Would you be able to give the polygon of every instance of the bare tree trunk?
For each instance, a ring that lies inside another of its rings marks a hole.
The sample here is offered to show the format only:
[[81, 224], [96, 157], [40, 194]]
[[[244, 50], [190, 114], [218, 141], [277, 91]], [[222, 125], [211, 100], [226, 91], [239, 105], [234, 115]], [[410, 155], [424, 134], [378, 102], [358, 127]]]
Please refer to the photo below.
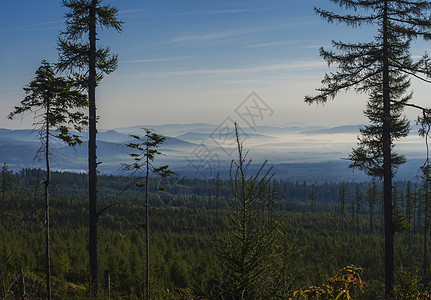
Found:
[[6, 186], [7, 182], [6, 177], [6, 163], [4, 163], [2, 173], [2, 201], [1, 218], [1, 224], [3, 227], [4, 223], [4, 216], [5, 200]]
[[361, 197], [359, 186], [359, 184], [357, 184], [356, 187], [356, 230], [358, 236], [359, 234], [359, 217]]
[[96, 125], [97, 121], [95, 97], [96, 83], [96, 12], [97, 0], [92, 0], [89, 12], [89, 41], [90, 45], [89, 52], [89, 79], [88, 86], [89, 108], [89, 143], [88, 147], [89, 175], [89, 254], [91, 278], [91, 291], [95, 297], [98, 293], [98, 223], [97, 200], [97, 167], [96, 140], [97, 130]]
[[375, 201], [376, 198], [375, 193], [375, 188], [374, 183], [373, 181], [373, 185], [369, 185], [369, 198], [370, 196], [369, 203], [369, 225], [370, 229], [369, 230], [371, 235], [373, 232], [373, 218]]
[[384, 187], [383, 195], [384, 203], [384, 221], [385, 243], [385, 295], [390, 298], [393, 294], [394, 276], [394, 234], [392, 218], [393, 209], [392, 200], [392, 172], [391, 149], [391, 128], [390, 121], [391, 117], [390, 108], [389, 54], [388, 38], [388, 1], [385, 0], [384, 5], [383, 28], [383, 157]]
[[424, 268], [424, 278], [426, 277], [427, 271], [427, 244], [428, 224], [428, 179], [429, 181], [428, 174], [427, 174], [425, 178], [425, 203], [424, 210], [424, 258], [423, 256], [424, 262], [423, 260]]
[[46, 169], [47, 175], [46, 173], [45, 188], [45, 223], [46, 245], [46, 298], [49, 300], [51, 299], [51, 280], [50, 259], [50, 226], [49, 211], [50, 207], [49, 200], [49, 186], [51, 178], [50, 168], [49, 153], [50, 129], [49, 121], [50, 109], [50, 105], [49, 100], [47, 104], [46, 117], [46, 132], [45, 149]]
[[408, 250], [410, 254], [411, 246], [411, 217], [413, 209], [412, 206], [411, 192], [411, 188], [410, 181], [408, 181], [406, 193], [406, 214], [408, 230], [407, 229], [408, 243]]
[[24, 300], [25, 298], [25, 280], [23, 272], [22, 266], [20, 266], [20, 294], [19, 296], [21, 300]]
[[148, 137], [147, 135], [146, 157], [146, 176], [145, 180], [146, 192], [145, 198], [146, 200], [145, 204], [146, 218], [146, 226], [145, 230], [146, 234], [146, 299], [149, 300], [150, 298], [150, 271], [149, 250], [149, 166], [149, 152]]
[[111, 294], [110, 291], [110, 270], [105, 270], [104, 276], [105, 278], [105, 292], [108, 300], [110, 300], [111, 299], [110, 294]]

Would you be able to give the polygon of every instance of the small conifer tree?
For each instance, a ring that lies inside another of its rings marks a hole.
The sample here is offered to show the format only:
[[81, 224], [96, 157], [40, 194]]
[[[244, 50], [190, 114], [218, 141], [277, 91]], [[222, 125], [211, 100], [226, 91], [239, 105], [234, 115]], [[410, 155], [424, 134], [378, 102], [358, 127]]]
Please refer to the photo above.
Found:
[[221, 236], [215, 243], [214, 250], [219, 262], [220, 270], [218, 276], [217, 297], [223, 299], [267, 299], [275, 295], [278, 291], [281, 280], [276, 272], [276, 261], [274, 253], [276, 233], [274, 221], [269, 222], [274, 217], [270, 210], [273, 205], [270, 189], [272, 167], [265, 171], [266, 163], [265, 161], [254, 175], [250, 174], [251, 160], [247, 160], [247, 154], [243, 150], [243, 146], [236, 126], [236, 142], [238, 154], [238, 160], [232, 161], [230, 175], [230, 182], [232, 197], [228, 200], [227, 219], [231, 229]]
[[[134, 178], [134, 184], [139, 187], [145, 188], [145, 213], [146, 211], [145, 222], [146, 248], [146, 283], [145, 281], [146, 299], [150, 300], [150, 277], [149, 238], [150, 228], [149, 217], [150, 195], [150, 174], [152, 174], [166, 178], [173, 174], [168, 165], [164, 165], [159, 167], [156, 167], [152, 164], [157, 155], [163, 154], [157, 149], [165, 142], [166, 138], [154, 132], [150, 129], [144, 129], [145, 133], [145, 136], [133, 135], [134, 141], [127, 144], [126, 146], [135, 151], [130, 154], [134, 161], [132, 164], [123, 164], [124, 170], [131, 171]], [[158, 187], [159, 189], [163, 189], [162, 187]]]

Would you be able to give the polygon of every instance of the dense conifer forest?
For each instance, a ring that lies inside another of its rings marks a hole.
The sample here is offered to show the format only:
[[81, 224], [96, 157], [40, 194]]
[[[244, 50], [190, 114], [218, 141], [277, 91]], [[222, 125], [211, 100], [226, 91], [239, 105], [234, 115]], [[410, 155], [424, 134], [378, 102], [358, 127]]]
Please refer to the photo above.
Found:
[[[148, 128], [126, 145], [131, 150], [132, 164], [122, 163], [123, 169], [132, 173], [124, 176], [103, 175], [98, 168], [97, 144], [98, 122], [96, 92], [103, 78], [118, 69], [118, 55], [102, 44], [109, 35], [101, 34], [106, 28], [122, 33], [123, 27], [119, 9], [100, 0], [62, 0], [62, 6], [66, 9], [65, 26], [57, 39], [58, 62], [52, 64], [43, 59], [33, 81], [24, 87], [25, 99], [7, 116], [11, 119], [28, 112], [34, 113], [33, 125], [41, 144], [35, 154], [45, 160], [45, 169], [23, 169], [16, 173], [11, 172], [5, 161], [0, 175], [1, 197], [0, 258], [0, 299], [221, 299], [225, 300], [290, 299], [430, 299], [429, 219], [431, 183], [431, 163], [429, 157], [429, 139], [431, 135], [431, 109], [417, 104], [411, 91], [412, 78], [431, 84], [431, 59], [428, 54], [419, 55], [411, 50], [414, 40], [431, 40], [431, 1], [386, 0], [382, 1], [328, 0], [339, 7], [332, 10], [315, 7], [314, 11], [326, 22], [343, 24], [354, 29], [366, 26], [373, 30], [372, 39], [364, 42], [345, 42], [333, 40], [330, 49], [320, 48], [320, 55], [332, 69], [324, 76], [316, 95], [303, 98], [307, 104], [325, 104], [342, 92], [353, 91], [367, 97], [364, 113], [370, 123], [359, 130], [357, 145], [348, 156], [349, 166], [370, 176], [370, 181], [360, 183], [343, 181], [320, 183], [283, 181], [278, 179], [266, 161], [253, 163], [243, 148], [244, 133], [230, 116], [218, 134], [210, 133], [211, 138], [232, 160], [228, 178], [190, 179], [179, 177], [166, 165], [161, 166], [155, 161], [166, 138]], [[397, 168], [408, 159], [393, 146], [410, 134], [411, 125], [404, 111], [406, 107], [416, 110], [419, 137], [424, 138], [424, 162], [413, 181], [395, 182]], [[50, 164], [55, 157], [54, 141], [74, 147], [84, 143], [79, 132], [88, 128], [88, 173], [51, 172]], [[244, 101], [234, 112], [255, 132], [255, 117], [263, 118], [263, 110], [273, 115], [273, 110], [253, 92], [253, 106], [246, 107]], [[196, 158], [204, 164], [218, 155], [210, 152]], [[197, 39], [179, 36], [171, 41]], [[173, 59], [152, 59], [143, 61], [169, 61]], [[260, 114], [253, 115], [249, 109], [257, 109]], [[248, 112], [239, 112], [243, 105]], [[199, 147], [194, 154], [201, 154]]]
[[[377, 182], [356, 183], [346, 182], [317, 185], [304, 182], [285, 182], [273, 180], [272, 213], [266, 210], [267, 218], [273, 218], [277, 227], [273, 242], [278, 247], [269, 255], [283, 261], [271, 270], [271, 276], [284, 278], [278, 290], [280, 300], [293, 297], [294, 291], [305, 291], [309, 286], [321, 284], [344, 267], [352, 265], [363, 268], [362, 279], [366, 284], [363, 295], [357, 288], [355, 299], [376, 299], [383, 293], [383, 227], [381, 197], [381, 184]], [[227, 201], [232, 195], [229, 180], [205, 179], [153, 180], [154, 186], [162, 182], [168, 190], [153, 192], [150, 221], [151, 292], [153, 299], [209, 299], [219, 281], [218, 274], [220, 266], [216, 251], [217, 243], [226, 238], [226, 234], [233, 230], [230, 226]], [[2, 203], [3, 221], [1, 228], [0, 259], [1, 267], [1, 299], [18, 299], [23, 291], [28, 299], [44, 299], [44, 226], [43, 193], [40, 182], [45, 172], [34, 169], [24, 169], [17, 173], [9, 173]], [[100, 217], [100, 272], [110, 271], [110, 299], [138, 299], [144, 296], [145, 261], [144, 240], [145, 207], [141, 188], [135, 187], [124, 190], [130, 183], [130, 177], [101, 175], [99, 179], [99, 195], [102, 207], [117, 203]], [[88, 214], [86, 190], [88, 177], [84, 174], [59, 172], [52, 175], [51, 210], [52, 293], [54, 299], [87, 299], [89, 278], [88, 267]], [[397, 211], [410, 228], [396, 235], [395, 250], [400, 286], [417, 281], [411, 293], [423, 291], [430, 279], [429, 272], [424, 275], [424, 214], [423, 191], [418, 185], [408, 182], [396, 182]], [[107, 292], [106, 288], [99, 297], [106, 300]]]

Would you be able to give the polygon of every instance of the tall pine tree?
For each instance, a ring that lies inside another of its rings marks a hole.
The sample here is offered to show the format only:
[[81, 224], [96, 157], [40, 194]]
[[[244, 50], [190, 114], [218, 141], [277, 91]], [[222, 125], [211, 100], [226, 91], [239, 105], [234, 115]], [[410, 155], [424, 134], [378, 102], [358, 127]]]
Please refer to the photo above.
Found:
[[428, 75], [428, 56], [414, 62], [409, 51], [412, 39], [421, 38], [431, 39], [431, 21], [428, 16], [431, 5], [429, 1], [417, 1], [385, 0], [381, 1], [367, 0], [329, 0], [343, 9], [353, 10], [353, 14], [340, 14], [317, 8], [315, 10], [322, 18], [330, 23], [343, 23], [354, 28], [367, 24], [374, 25], [377, 30], [374, 41], [360, 43], [354, 43], [332, 42], [335, 51], [320, 50], [321, 55], [329, 64], [338, 66], [337, 71], [326, 75], [322, 81], [323, 85], [317, 96], [304, 98], [307, 103], [325, 103], [336, 96], [340, 91], [351, 90], [361, 93], [368, 93], [370, 99], [365, 113], [370, 119], [371, 125], [362, 130], [358, 148], [351, 154], [352, 166], [365, 170], [369, 174], [383, 179], [383, 185], [385, 236], [385, 294], [389, 296], [393, 293], [394, 273], [394, 231], [392, 219], [393, 208], [392, 197], [392, 180], [396, 166], [404, 161], [404, 157], [393, 152], [393, 142], [399, 138], [406, 136], [408, 132], [408, 123], [402, 116], [403, 107], [408, 105], [411, 95], [406, 92], [410, 85], [409, 76], [419, 77]]
[[62, 33], [58, 41], [59, 59], [57, 66], [60, 71], [68, 71], [74, 75], [88, 91], [89, 109], [89, 134], [88, 153], [89, 175], [89, 255], [91, 278], [91, 285], [94, 296], [98, 293], [98, 224], [99, 214], [97, 204], [97, 170], [96, 137], [97, 133], [96, 94], [96, 87], [99, 81], [103, 78], [103, 74], [108, 74], [116, 70], [118, 57], [110, 54], [110, 49], [97, 47], [97, 27], [104, 28], [113, 28], [119, 32], [122, 30], [122, 22], [117, 19], [118, 9], [108, 5], [102, 5], [102, 0], [63, 0], [63, 5], [70, 10], [66, 15], [66, 31]]
[[426, 152], [426, 159], [422, 167], [420, 168], [421, 172], [422, 185], [423, 193], [423, 206], [425, 218], [424, 225], [424, 278], [427, 274], [427, 268], [428, 264], [427, 255], [427, 237], [429, 229], [429, 212], [430, 208], [429, 203], [429, 196], [431, 189], [431, 165], [429, 155], [429, 141], [431, 129], [431, 124], [428, 119], [430, 111], [423, 111], [423, 116], [419, 117], [417, 122], [421, 124], [419, 134], [425, 138]]

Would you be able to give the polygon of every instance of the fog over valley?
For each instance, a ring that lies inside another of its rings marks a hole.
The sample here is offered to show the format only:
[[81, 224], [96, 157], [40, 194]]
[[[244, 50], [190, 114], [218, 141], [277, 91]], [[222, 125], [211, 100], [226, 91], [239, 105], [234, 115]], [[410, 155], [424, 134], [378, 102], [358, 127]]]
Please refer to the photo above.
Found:
[[[269, 165], [275, 167], [276, 177], [289, 180], [311, 180], [316, 182], [349, 180], [358, 181], [370, 179], [361, 172], [347, 169], [349, 152], [356, 145], [359, 129], [364, 125], [328, 126], [300, 126], [296, 123], [284, 126], [261, 126], [240, 128], [240, 134], [249, 157], [257, 164], [267, 160]], [[165, 136], [166, 140], [160, 150], [165, 154], [157, 158], [162, 163], [167, 163], [179, 176], [213, 178], [219, 171], [222, 177], [228, 177], [230, 164], [235, 155], [233, 128], [224, 127], [202, 123], [185, 124], [145, 125], [104, 130], [99, 130], [98, 139], [98, 158], [101, 163], [98, 167], [103, 174], [122, 174], [122, 164], [130, 161], [126, 144], [132, 140], [131, 134], [143, 135], [142, 128], [150, 128]], [[13, 170], [29, 167], [42, 168], [43, 164], [33, 155], [40, 144], [37, 133], [30, 130], [20, 130], [0, 129], [0, 155]], [[414, 124], [409, 137], [396, 143], [395, 149], [408, 157], [408, 163], [400, 168], [398, 174], [402, 180], [416, 176], [417, 168], [424, 160], [426, 151], [424, 139], [418, 136], [416, 127]], [[87, 132], [82, 132], [84, 143], [74, 149], [65, 146], [60, 143], [56, 144], [54, 168], [62, 171], [87, 172]], [[328, 168], [332, 170], [322, 177], [323, 173], [328, 172]]]

